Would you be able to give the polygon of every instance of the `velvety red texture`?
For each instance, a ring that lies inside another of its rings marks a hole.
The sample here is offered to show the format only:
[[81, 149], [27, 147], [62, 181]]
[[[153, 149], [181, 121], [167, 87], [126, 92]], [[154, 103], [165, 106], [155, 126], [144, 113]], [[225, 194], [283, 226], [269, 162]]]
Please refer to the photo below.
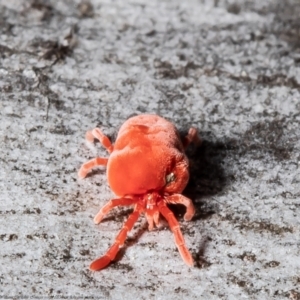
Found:
[[[156, 115], [140, 115], [128, 119], [121, 127], [114, 145], [114, 149], [109, 158], [107, 169], [107, 176], [109, 184], [114, 193], [119, 196], [130, 195], [144, 194], [150, 191], [161, 191], [165, 193], [181, 193], [185, 187], [189, 179], [188, 164], [188, 160], [184, 153], [183, 146], [178, 133], [174, 125], [168, 121]], [[166, 178], [170, 173], [174, 173], [174, 181], [167, 184]]]

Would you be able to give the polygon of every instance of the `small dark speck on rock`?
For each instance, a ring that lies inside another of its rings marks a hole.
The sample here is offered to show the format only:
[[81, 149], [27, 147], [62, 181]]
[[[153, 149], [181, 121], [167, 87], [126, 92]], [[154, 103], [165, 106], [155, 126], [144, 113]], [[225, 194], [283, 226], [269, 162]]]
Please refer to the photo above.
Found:
[[84, 256], [87, 255], [89, 255], [90, 251], [87, 249], [82, 249], [82, 251], [81, 249], [79, 253]]
[[41, 21], [50, 21], [51, 19], [54, 15], [54, 10], [52, 6], [47, 2], [49, 1], [37, 0], [33, 0], [31, 3], [31, 8], [34, 9], [38, 10], [42, 12]]
[[236, 3], [234, 3], [230, 4], [227, 8], [227, 10], [229, 13], [236, 14], [236, 15], [240, 13], [241, 9], [240, 5]]
[[15, 234], [1, 234], [0, 236], [0, 240], [5, 241], [13, 241], [18, 239], [18, 236]]
[[126, 272], [129, 272], [133, 270], [133, 267], [128, 264], [118, 263], [113, 263], [115, 264], [111, 264], [111, 267], [118, 270], [126, 270]]
[[272, 268], [276, 267], [280, 265], [280, 262], [276, 261], [271, 261], [267, 263], [263, 266], [266, 268]]
[[146, 34], [147, 37], [151, 37], [155, 36], [157, 32], [155, 31], [157, 30], [152, 30], [147, 33]]
[[81, 17], [84, 18], [92, 18], [94, 15], [94, 8], [91, 2], [87, 0], [83, 0], [78, 4], [77, 8], [79, 12]]
[[295, 290], [291, 290], [289, 293], [289, 299], [294, 300], [300, 300], [300, 292], [298, 292]]
[[244, 261], [253, 262], [257, 261], [256, 260], [256, 255], [248, 252], [244, 252], [243, 254], [238, 256], [238, 258], [239, 258]]
[[178, 287], [174, 289], [175, 293], [186, 292], [188, 291], [185, 289], [180, 288], [182, 287]]

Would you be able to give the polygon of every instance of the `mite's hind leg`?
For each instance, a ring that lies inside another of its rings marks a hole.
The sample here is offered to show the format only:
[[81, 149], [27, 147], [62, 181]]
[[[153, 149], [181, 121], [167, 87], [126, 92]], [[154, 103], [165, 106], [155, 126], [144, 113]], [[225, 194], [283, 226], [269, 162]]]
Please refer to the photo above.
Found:
[[183, 145], [185, 149], [189, 146], [189, 144], [193, 143], [197, 146], [200, 146], [202, 142], [200, 137], [198, 133], [196, 128], [192, 127], [191, 127], [188, 132], [188, 133], [183, 140]]
[[85, 178], [87, 174], [92, 168], [103, 165], [104, 166], [106, 166], [108, 161], [108, 158], [97, 157], [87, 162], [82, 165], [78, 172], [78, 176], [80, 179]]
[[100, 143], [104, 146], [109, 153], [111, 153], [113, 150], [113, 146], [111, 142], [107, 136], [103, 134], [101, 130], [99, 128], [95, 128], [95, 129], [86, 132], [86, 139], [88, 142], [92, 142], [95, 140], [93, 139], [98, 139]]

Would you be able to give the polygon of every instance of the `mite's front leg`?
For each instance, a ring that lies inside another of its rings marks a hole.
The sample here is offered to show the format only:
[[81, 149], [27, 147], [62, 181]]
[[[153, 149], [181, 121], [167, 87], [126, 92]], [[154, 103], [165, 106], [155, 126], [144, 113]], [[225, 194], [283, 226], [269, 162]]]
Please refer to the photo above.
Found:
[[90, 266], [90, 270], [95, 271], [100, 270], [104, 268], [109, 265], [110, 262], [114, 260], [118, 252], [120, 247], [122, 247], [126, 239], [128, 233], [133, 227], [135, 223], [138, 219], [141, 212], [142, 212], [142, 208], [137, 205], [136, 206], [133, 212], [124, 224], [121, 230], [116, 238], [115, 242], [106, 253], [105, 255], [96, 260], [92, 262]]
[[175, 194], [168, 196], [166, 200], [167, 203], [177, 204], [181, 204], [185, 206], [186, 206], [186, 212], [184, 216], [184, 220], [186, 221], [190, 221], [194, 215], [195, 213], [195, 208], [191, 200], [191, 199], [188, 198], [180, 194]]
[[86, 132], [86, 140], [89, 142], [93, 142], [95, 138], [99, 140], [99, 141], [107, 150], [110, 154], [113, 150], [113, 146], [111, 142], [107, 136], [103, 134], [101, 130], [99, 128], [95, 128], [95, 129]]
[[85, 178], [87, 174], [92, 168], [103, 165], [104, 166], [106, 166], [108, 161], [108, 158], [97, 157], [83, 164], [78, 172], [78, 176], [80, 179]]
[[94, 222], [95, 224], [99, 224], [102, 220], [105, 215], [113, 208], [117, 206], [127, 206], [135, 204], [138, 202], [138, 199], [126, 198], [119, 198], [117, 199], [113, 199], [108, 202], [105, 206], [100, 209], [100, 210], [94, 218]]
[[198, 133], [196, 128], [192, 127], [191, 127], [188, 132], [188, 133], [185, 137], [183, 141], [183, 145], [185, 149], [189, 146], [190, 143], [194, 143], [197, 147], [201, 145], [202, 141]]
[[193, 266], [194, 262], [192, 257], [189, 251], [186, 246], [183, 235], [182, 235], [178, 221], [177, 221], [172, 212], [166, 205], [163, 201], [159, 205], [159, 210], [160, 212], [165, 218], [167, 220], [171, 230], [173, 232], [175, 240], [175, 243], [184, 262], [189, 266]]
[[145, 214], [148, 224], [149, 225], [148, 228], [149, 231], [152, 231], [154, 227], [154, 223], [157, 228], [159, 225], [159, 211], [156, 209], [152, 210], [147, 210]]

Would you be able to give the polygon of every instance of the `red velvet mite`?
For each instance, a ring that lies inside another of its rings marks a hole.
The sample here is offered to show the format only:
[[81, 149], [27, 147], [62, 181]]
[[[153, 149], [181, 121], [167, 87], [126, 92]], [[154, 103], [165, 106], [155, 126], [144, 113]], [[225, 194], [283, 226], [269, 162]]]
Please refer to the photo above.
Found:
[[145, 114], [130, 118], [121, 126], [114, 144], [97, 128], [87, 132], [86, 137], [87, 141], [92, 142], [97, 138], [110, 154], [108, 158], [97, 157], [83, 164], [78, 173], [79, 178], [84, 178], [92, 168], [102, 165], [107, 167], [107, 178], [111, 189], [118, 198], [110, 200], [97, 214], [94, 219], [95, 224], [100, 223], [106, 214], [113, 208], [117, 206], [128, 206], [133, 205], [134, 209], [117, 236], [114, 243], [104, 255], [91, 263], [90, 269], [94, 271], [103, 269], [113, 261], [126, 239], [128, 233], [133, 227], [140, 215], [144, 213], [149, 225], [149, 230], [158, 225], [160, 214], [166, 219], [174, 235], [176, 245], [185, 263], [189, 266], [193, 266], [193, 259], [185, 244], [178, 222], [167, 204], [182, 204], [187, 208], [183, 219], [187, 221], [192, 219], [195, 209], [191, 200], [181, 194], [189, 181], [189, 162], [184, 151], [190, 143], [201, 144], [196, 128], [191, 128], [185, 138], [181, 140], [178, 131], [172, 123], [163, 118], [156, 115]]

